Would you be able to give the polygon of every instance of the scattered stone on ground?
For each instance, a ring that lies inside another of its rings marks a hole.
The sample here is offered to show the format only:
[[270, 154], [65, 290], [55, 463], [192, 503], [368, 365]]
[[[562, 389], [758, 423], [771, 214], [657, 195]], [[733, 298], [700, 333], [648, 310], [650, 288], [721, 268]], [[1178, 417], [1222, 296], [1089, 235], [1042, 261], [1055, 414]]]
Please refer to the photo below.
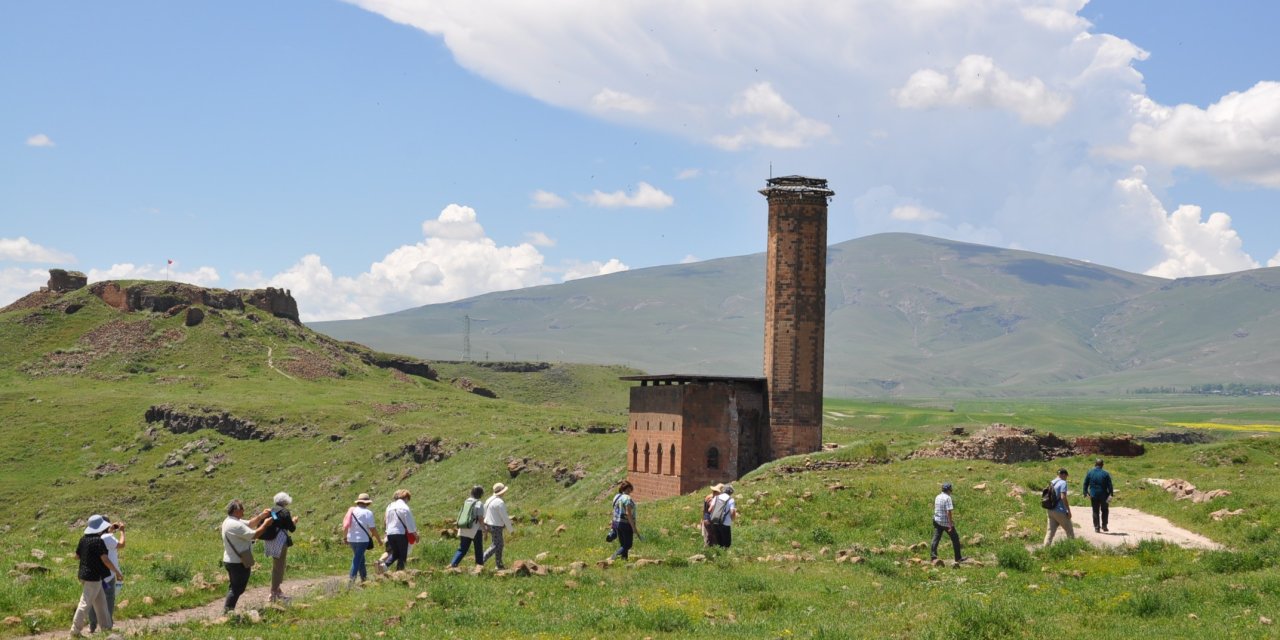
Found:
[[560, 435], [600, 434], [625, 433], [626, 427], [606, 426], [595, 425], [584, 427], [560, 425], [548, 428], [549, 433]]
[[1157, 443], [1192, 444], [1202, 444], [1214, 441], [1214, 436], [1209, 433], [1202, 431], [1164, 431], [1138, 437], [1142, 442]]
[[497, 398], [497, 394], [490, 389], [480, 386], [474, 381], [466, 377], [460, 377], [452, 380], [453, 386], [467, 392], [484, 397], [491, 398]]
[[1242, 508], [1233, 510], [1229, 510], [1224, 508], [1209, 514], [1211, 518], [1216, 521], [1221, 521], [1225, 519], [1243, 514], [1244, 510]]
[[1221, 489], [1206, 491], [1201, 491], [1188, 481], [1180, 479], [1169, 479], [1147, 478], [1146, 482], [1160, 487], [1174, 495], [1176, 500], [1190, 500], [1194, 503], [1201, 503], [1208, 502], [1216, 498], [1232, 495], [1230, 491]]

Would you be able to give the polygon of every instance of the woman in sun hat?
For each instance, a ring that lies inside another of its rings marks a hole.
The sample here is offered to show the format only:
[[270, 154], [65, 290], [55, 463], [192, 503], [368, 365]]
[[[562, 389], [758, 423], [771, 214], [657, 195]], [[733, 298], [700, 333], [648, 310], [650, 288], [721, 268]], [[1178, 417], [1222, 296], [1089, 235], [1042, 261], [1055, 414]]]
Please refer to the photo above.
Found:
[[357, 574], [363, 583], [367, 578], [365, 559], [366, 551], [373, 548], [378, 539], [378, 531], [374, 514], [368, 507], [373, 503], [368, 493], [360, 493], [354, 502], [354, 506], [349, 509], [344, 517], [343, 524], [344, 538], [351, 548], [353, 553], [348, 585], [354, 584]]
[[710, 486], [710, 493], [703, 498], [702, 516], [699, 527], [700, 526], [702, 533], [705, 547], [709, 547], [715, 544], [714, 529], [710, 522], [710, 512], [712, 503], [721, 492], [724, 485], [720, 483]]
[[78, 577], [82, 584], [82, 593], [74, 615], [71, 631], [72, 636], [78, 637], [88, 620], [88, 612], [90, 608], [94, 609], [99, 626], [106, 631], [113, 629], [113, 622], [103, 587], [103, 580], [113, 576], [117, 582], [123, 580], [122, 574], [109, 557], [108, 550], [101, 537], [112, 525], [105, 517], [96, 514], [91, 516], [76, 549], [75, 554], [79, 561]]
[[492, 495], [484, 504], [484, 523], [489, 533], [491, 540], [491, 545], [484, 553], [482, 561], [486, 562], [491, 557], [496, 557], [496, 567], [500, 570], [506, 568], [503, 562], [504, 532], [515, 533], [511, 522], [503, 496], [507, 490], [507, 486], [500, 482], [493, 485]]

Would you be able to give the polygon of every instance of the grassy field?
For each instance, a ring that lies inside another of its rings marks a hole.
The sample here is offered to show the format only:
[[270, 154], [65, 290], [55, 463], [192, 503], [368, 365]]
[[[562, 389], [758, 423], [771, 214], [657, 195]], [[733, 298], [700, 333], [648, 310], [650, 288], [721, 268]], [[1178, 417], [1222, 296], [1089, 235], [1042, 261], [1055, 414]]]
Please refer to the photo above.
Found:
[[[130, 522], [121, 618], [136, 618], [210, 602], [225, 590], [216, 530], [226, 501], [236, 496], [261, 509], [276, 491], [290, 491], [302, 522], [290, 559], [290, 578], [345, 574], [350, 551], [338, 541], [338, 521], [355, 494], [368, 490], [382, 508], [394, 488], [409, 487], [425, 536], [412, 554], [412, 576], [266, 611], [258, 623], [236, 618], [224, 626], [191, 625], [171, 631], [176, 638], [473, 636], [554, 638], [735, 636], [742, 637], [1038, 638], [1074, 634], [1136, 638], [1268, 636], [1280, 611], [1280, 512], [1273, 491], [1280, 474], [1280, 437], [1269, 432], [1280, 412], [1264, 399], [1153, 397], [1100, 401], [828, 402], [824, 439], [843, 446], [810, 459], [846, 463], [846, 468], [789, 473], [802, 459], [774, 462], [736, 483], [743, 518], [735, 525], [734, 549], [698, 563], [697, 495], [641, 504], [641, 539], [629, 565], [595, 566], [613, 550], [603, 542], [611, 485], [623, 475], [624, 434], [584, 434], [585, 426], [625, 424], [625, 369], [560, 365], [529, 374], [499, 373], [474, 365], [440, 365], [440, 382], [399, 374], [342, 355], [329, 342], [284, 320], [226, 313], [194, 328], [158, 314], [121, 314], [88, 298], [79, 313], [14, 311], [0, 319], [0, 498], [6, 506], [0, 561], [11, 576], [0, 584], [0, 636], [67, 627], [78, 591], [71, 554], [86, 516], [99, 511]], [[978, 428], [995, 421], [1070, 435], [1171, 430], [1220, 424], [1217, 441], [1195, 445], [1151, 445], [1144, 457], [1110, 460], [1120, 505], [1138, 507], [1223, 543], [1229, 551], [1201, 553], [1149, 544], [1107, 552], [1069, 543], [1034, 551], [1045, 524], [1034, 494], [1011, 496], [1013, 487], [1039, 488], [1060, 464], [1083, 473], [1091, 461], [1081, 459], [1013, 465], [904, 457], [954, 426]], [[508, 539], [508, 562], [528, 558], [561, 570], [546, 577], [510, 578], [442, 573], [457, 542], [442, 535], [469, 485], [505, 481], [518, 532]], [[147, 407], [161, 403], [194, 411], [206, 406], [254, 421], [271, 439], [242, 440], [208, 430], [174, 434], [142, 419]], [[972, 566], [935, 568], [925, 565], [932, 498], [944, 480], [954, 481], [959, 526]], [[1204, 489], [1229, 489], [1233, 494], [1204, 505], [1175, 500], [1143, 479], [1181, 477]], [[444, 459], [415, 462], [404, 455], [404, 446], [436, 438]], [[449, 381], [464, 376], [499, 395], [493, 400], [459, 390]], [[1236, 518], [1216, 522], [1208, 514], [1221, 508], [1245, 510]], [[568, 487], [557, 470], [583, 470], [585, 477]], [[528, 469], [512, 479], [506, 463], [522, 459]], [[636, 566], [634, 558], [660, 559], [661, 565]], [[267, 572], [255, 571], [252, 586], [265, 585]], [[837, 563], [840, 550], [863, 560]]]

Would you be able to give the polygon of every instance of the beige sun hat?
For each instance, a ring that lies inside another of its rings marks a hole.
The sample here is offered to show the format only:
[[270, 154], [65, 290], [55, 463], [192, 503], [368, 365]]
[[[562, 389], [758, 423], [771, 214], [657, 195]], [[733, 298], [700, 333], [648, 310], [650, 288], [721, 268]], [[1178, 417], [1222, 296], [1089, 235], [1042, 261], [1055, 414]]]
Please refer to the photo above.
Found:
[[360, 493], [355, 500], [355, 504], [360, 505], [368, 505], [373, 503], [368, 493]]
[[710, 487], [711, 490], [718, 493], [723, 491], [724, 486], [723, 483], [717, 483]]
[[493, 485], [492, 494], [494, 496], [501, 496], [507, 491], [508, 487], [504, 484], [499, 482]]

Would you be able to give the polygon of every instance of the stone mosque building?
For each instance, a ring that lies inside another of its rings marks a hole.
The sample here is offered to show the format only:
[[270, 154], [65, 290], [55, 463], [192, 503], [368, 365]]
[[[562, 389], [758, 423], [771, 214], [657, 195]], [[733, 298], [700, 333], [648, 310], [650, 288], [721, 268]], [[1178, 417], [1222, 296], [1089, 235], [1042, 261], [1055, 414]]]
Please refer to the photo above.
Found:
[[764, 377], [743, 377], [669, 374], [623, 377], [640, 384], [631, 388], [626, 467], [637, 499], [652, 499], [685, 494], [716, 483], [733, 481], [769, 460], [821, 450], [828, 201], [834, 195], [824, 179], [788, 176], [769, 179], [760, 193], [768, 199], [768, 240], [765, 301]]

